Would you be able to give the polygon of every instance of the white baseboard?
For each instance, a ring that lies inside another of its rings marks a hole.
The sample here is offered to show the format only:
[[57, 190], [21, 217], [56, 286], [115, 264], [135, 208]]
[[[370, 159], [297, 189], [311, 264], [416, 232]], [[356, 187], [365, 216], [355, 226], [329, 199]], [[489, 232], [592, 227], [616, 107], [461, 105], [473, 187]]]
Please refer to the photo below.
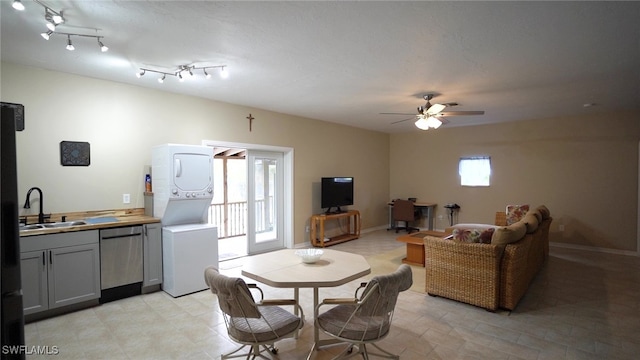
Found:
[[580, 245], [554, 242], [550, 242], [549, 245], [555, 247], [573, 249], [591, 251], [596, 252], [616, 254], [620, 255], [633, 256], [640, 256], [640, 252], [637, 251], [621, 250], [605, 248]]

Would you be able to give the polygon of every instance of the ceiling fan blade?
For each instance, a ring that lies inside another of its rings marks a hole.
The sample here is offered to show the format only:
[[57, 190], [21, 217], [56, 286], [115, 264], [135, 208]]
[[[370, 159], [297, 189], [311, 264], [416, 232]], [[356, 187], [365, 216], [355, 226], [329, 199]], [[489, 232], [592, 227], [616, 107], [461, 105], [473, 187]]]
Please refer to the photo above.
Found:
[[446, 108], [446, 105], [436, 103], [436, 104], [431, 105], [427, 110], [426, 113], [429, 115], [434, 115], [439, 113]]
[[437, 115], [440, 116], [452, 116], [471, 115], [484, 115], [485, 111], [444, 111], [446, 112], [441, 112]]
[[405, 119], [397, 121], [395, 121], [391, 123], [392, 125], [395, 124], [406, 121], [414, 119], [414, 116], [411, 117], [406, 119]]
[[378, 114], [385, 115], [406, 115], [404, 116], [411, 115], [416, 115], [412, 113], [380, 113]]

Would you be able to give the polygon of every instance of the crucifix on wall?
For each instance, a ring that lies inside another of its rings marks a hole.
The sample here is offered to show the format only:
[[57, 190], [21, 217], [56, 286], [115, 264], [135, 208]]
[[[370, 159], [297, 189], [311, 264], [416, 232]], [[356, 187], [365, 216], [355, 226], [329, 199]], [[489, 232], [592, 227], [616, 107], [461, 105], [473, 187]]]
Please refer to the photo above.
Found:
[[252, 130], [252, 122], [255, 118], [251, 115], [251, 112], [248, 117], [246, 117], [249, 121], [249, 129], [251, 133]]

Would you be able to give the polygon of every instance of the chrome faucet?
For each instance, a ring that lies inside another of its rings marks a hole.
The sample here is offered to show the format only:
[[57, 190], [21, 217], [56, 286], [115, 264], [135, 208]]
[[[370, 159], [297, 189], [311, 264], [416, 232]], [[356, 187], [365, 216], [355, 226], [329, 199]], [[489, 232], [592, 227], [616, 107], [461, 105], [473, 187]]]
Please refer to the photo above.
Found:
[[[23, 207], [23, 208], [28, 209], [30, 208], [30, 196], [32, 191], [35, 190], [39, 193], [39, 208], [38, 219], [38, 223], [44, 223], [45, 217], [43, 210], [43, 194], [41, 189], [37, 187], [33, 187], [28, 190], [25, 203]], [[50, 216], [45, 216], [48, 217]], [[25, 223], [26, 225], [26, 220]]]

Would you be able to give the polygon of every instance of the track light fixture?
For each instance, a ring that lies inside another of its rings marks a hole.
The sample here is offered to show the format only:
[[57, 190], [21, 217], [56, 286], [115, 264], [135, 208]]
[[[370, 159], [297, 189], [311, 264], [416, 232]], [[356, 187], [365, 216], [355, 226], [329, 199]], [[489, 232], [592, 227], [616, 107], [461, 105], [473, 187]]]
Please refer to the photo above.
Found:
[[102, 43], [103, 36], [95, 35], [89, 35], [72, 33], [60, 32], [55, 32], [50, 30], [40, 34], [45, 40], [49, 40], [52, 35], [60, 35], [67, 36], [67, 47], [66, 45], [67, 50], [73, 51], [75, 48], [72, 42], [71, 37], [75, 36], [78, 37], [84, 37], [93, 38], [97, 39], [98, 44], [102, 52], [106, 52], [110, 49]]
[[[49, 40], [52, 35], [62, 35], [67, 37], [67, 41], [66, 50], [72, 51], [75, 49], [71, 37], [75, 36], [80, 37], [85, 37], [96, 38], [101, 51], [106, 52], [110, 49], [102, 42], [103, 36], [95, 35], [87, 35], [75, 33], [59, 32], [56, 31], [56, 27], [61, 24], [66, 22], [62, 11], [56, 11], [45, 4], [40, 0], [35, 0], [33, 1], [44, 8], [45, 12], [44, 16], [46, 21], [46, 25], [48, 30], [40, 34], [44, 40]], [[12, 6], [17, 10], [24, 10], [24, 6], [20, 0], [14, 0]], [[97, 32], [99, 29], [92, 29]]]
[[177, 78], [181, 83], [185, 80], [187, 73], [191, 79], [194, 75], [193, 70], [202, 70], [204, 75], [206, 79], [211, 79], [211, 74], [206, 69], [211, 69], [220, 68], [221, 70], [220, 76], [223, 78], [228, 78], [228, 73], [226, 70], [226, 65], [205, 66], [185, 65], [181, 65], [173, 72], [167, 72], [144, 68], [140, 68], [136, 75], [139, 79], [141, 75], [148, 71], [162, 75], [162, 77], [158, 78], [158, 83], [163, 83], [167, 76], [173, 76]]

